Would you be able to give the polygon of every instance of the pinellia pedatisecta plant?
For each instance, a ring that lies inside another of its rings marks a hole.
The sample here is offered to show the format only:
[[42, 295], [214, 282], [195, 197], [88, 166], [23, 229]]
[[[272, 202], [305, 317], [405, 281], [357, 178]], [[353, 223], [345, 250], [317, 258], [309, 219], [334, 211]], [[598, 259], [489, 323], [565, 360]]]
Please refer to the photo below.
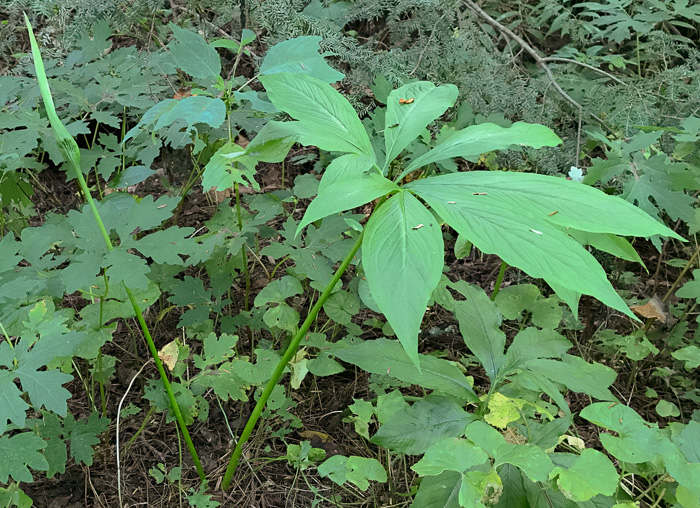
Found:
[[[518, 145], [536, 148], [557, 145], [561, 140], [546, 127], [518, 122], [508, 129], [491, 124], [476, 125], [463, 130], [442, 132], [433, 149], [405, 163], [406, 169], [392, 175], [393, 163], [425, 128], [455, 103], [457, 92], [452, 85], [437, 86], [427, 82], [413, 82], [389, 94], [386, 111], [383, 150], [372, 143], [350, 104], [328, 84], [311, 76], [282, 72], [261, 76], [272, 103], [297, 121], [272, 124], [282, 138], [341, 153], [325, 171], [317, 197], [308, 209], [297, 232], [316, 220], [378, 200], [367, 224], [291, 342], [261, 396], [237, 444], [222, 486], [227, 489], [242, 451], [268, 399], [313, 321], [361, 246], [362, 265], [372, 297], [396, 333], [408, 358], [420, 368], [417, 339], [426, 304], [438, 283], [444, 265], [441, 226], [445, 222], [485, 253], [495, 254], [534, 277], [542, 277], [575, 312], [580, 294], [589, 294], [621, 312], [632, 315], [608, 282], [604, 272], [581, 244], [592, 245], [619, 255], [628, 255], [633, 248], [621, 236], [665, 235], [681, 238], [629, 204], [578, 183], [536, 175], [496, 172], [466, 172], [422, 178], [401, 184], [407, 174], [455, 157], [476, 158], [482, 153]], [[77, 147], [58, 120], [44, 79], [42, 94], [64, 156], [73, 168], [99, 225], [101, 218], [88, 193], [76, 161]], [[236, 148], [222, 155], [230, 163], [251, 155]], [[105, 226], [100, 226], [106, 245], [111, 245]], [[474, 427], [470, 432], [476, 436], [485, 429]], [[142, 315], [137, 318], [149, 337]], [[161, 377], [167, 382], [162, 366]]]
[[279, 73], [260, 77], [273, 104], [296, 120], [278, 126], [302, 144], [344, 153], [330, 164], [321, 178], [318, 194], [306, 211], [296, 233], [316, 220], [379, 200], [361, 234], [292, 341], [254, 409], [236, 446], [221, 486], [227, 490], [243, 448], [269, 396], [322, 305], [357, 251], [362, 245], [362, 264], [372, 297], [389, 322], [411, 361], [420, 369], [417, 346], [418, 333], [427, 304], [442, 275], [444, 248], [440, 224], [443, 220], [483, 252], [497, 255], [507, 264], [517, 267], [532, 276], [544, 279], [576, 315], [580, 294], [587, 294], [634, 318], [631, 311], [612, 287], [602, 267], [577, 239], [583, 237], [587, 243], [619, 255], [634, 249], [622, 236], [662, 236], [681, 237], [631, 204], [576, 182], [534, 174], [476, 171], [435, 176], [400, 185], [402, 178], [431, 164], [456, 157], [477, 158], [480, 154], [516, 145], [534, 147], [555, 146], [562, 141], [547, 127], [519, 122], [506, 129], [489, 122], [449, 133], [432, 149], [411, 161], [403, 172], [389, 180], [390, 163], [430, 124], [454, 104], [458, 90], [452, 85], [436, 86], [429, 82], [412, 82], [388, 94], [383, 153], [376, 153], [366, 131], [350, 103], [330, 85], [309, 75]]

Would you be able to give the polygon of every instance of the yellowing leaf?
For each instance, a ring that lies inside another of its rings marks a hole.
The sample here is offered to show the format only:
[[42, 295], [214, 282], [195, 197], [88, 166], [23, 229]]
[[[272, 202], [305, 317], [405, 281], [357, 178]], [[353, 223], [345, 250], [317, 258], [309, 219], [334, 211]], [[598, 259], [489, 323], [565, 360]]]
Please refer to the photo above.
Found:
[[177, 341], [172, 341], [164, 346], [158, 353], [160, 359], [167, 367], [171, 371], [173, 370], [178, 359], [178, 346]]
[[521, 410], [526, 402], [522, 400], [509, 398], [497, 392], [489, 400], [488, 404], [489, 412], [485, 417], [486, 422], [496, 427], [502, 428], [506, 428], [509, 423], [516, 421], [521, 417]]

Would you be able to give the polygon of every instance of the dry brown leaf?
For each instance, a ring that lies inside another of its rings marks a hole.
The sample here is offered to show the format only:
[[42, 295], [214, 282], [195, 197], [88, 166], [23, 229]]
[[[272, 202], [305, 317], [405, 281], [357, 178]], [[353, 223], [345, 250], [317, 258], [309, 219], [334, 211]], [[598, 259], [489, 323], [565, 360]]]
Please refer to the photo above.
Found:
[[630, 307], [635, 313], [645, 318], [649, 319], [653, 318], [665, 323], [668, 321], [669, 316], [667, 307], [655, 294], [645, 305], [635, 305]]

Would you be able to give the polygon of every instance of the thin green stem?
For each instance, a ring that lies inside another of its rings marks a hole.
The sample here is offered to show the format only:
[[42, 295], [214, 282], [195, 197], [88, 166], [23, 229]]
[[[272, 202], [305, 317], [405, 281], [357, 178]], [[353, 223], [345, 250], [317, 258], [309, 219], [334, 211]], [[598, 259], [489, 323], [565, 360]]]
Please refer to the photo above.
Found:
[[336, 271], [333, 277], [307, 316], [304, 322], [293, 338], [264, 389], [254, 408], [238, 441], [233, 452], [222, 482], [222, 490], [228, 490], [242, 452], [242, 448], [249, 438], [272, 392], [282, 376], [287, 365], [295, 355], [301, 342], [337, 283], [348, 267], [361, 245], [364, 234], [364, 230], [358, 237], [355, 243]]
[[[92, 211], [108, 250], [113, 250], [113, 245], [92, 197], [80, 167], [80, 150], [75, 140], [58, 117], [54, 105], [39, 48], [33, 33], [29, 20], [25, 14], [25, 19], [30, 40], [40, 92], [59, 149], [64, 158], [71, 166], [74, 171], [80, 187]], [[206, 478], [175, 397], [159, 357], [158, 353], [143, 315], [131, 290], [124, 283], [124, 287], [145, 337], [169, 399], [170, 405], [185, 438], [195, 466], [202, 482]]]
[[491, 296], [491, 300], [494, 301], [500, 290], [500, 288], [504, 278], [504, 275], [508, 265], [504, 262], [502, 262], [499, 271], [495, 285], [494, 290]]
[[[247, 261], [247, 257], [245, 249], [245, 244], [241, 248], [241, 256], [244, 268], [245, 285], [244, 302], [244, 309], [247, 313], [249, 309], [249, 299], [251, 288], [251, 281], [249, 269]], [[239, 231], [239, 234], [242, 234], [243, 226], [241, 202], [239, 188], [239, 183], [235, 182], [234, 186], [235, 194], [237, 219]]]
[[201, 481], [205, 481], [206, 477], [188, 431], [183, 417], [160, 359], [155, 345], [142, 313], [132, 292], [126, 285], [123, 285], [136, 314], [137, 319], [140, 325], [145, 337], [154, 362], [159, 373], [170, 403], [171, 408], [179, 425], [198, 473]]

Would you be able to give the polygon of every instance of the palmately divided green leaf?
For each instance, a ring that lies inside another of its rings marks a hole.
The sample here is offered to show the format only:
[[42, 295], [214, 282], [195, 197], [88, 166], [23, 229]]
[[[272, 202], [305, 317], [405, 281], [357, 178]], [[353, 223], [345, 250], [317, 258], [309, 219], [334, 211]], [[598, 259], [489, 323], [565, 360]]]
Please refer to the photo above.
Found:
[[16, 482], [24, 482], [31, 483], [33, 478], [29, 468], [40, 471], [45, 471], [49, 468], [46, 460], [40, 451], [46, 447], [46, 442], [32, 432], [25, 432], [12, 436], [4, 435], [0, 436], [0, 483], [7, 484], [9, 478]]

